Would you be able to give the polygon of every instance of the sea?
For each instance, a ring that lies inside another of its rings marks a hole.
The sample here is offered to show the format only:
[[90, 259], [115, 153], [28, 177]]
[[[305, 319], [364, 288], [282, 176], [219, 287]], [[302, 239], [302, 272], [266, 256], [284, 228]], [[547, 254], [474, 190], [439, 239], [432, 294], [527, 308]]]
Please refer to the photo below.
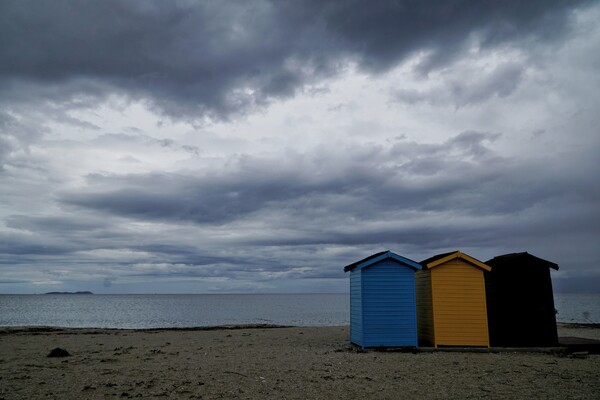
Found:
[[[239, 294], [115, 295], [51, 294], [45, 295], [0, 295], [0, 326], [31, 326], [132, 329], [201, 327], [227, 325], [254, 324], [268, 324], [298, 326], [336, 326], [349, 324], [349, 294]], [[555, 306], [557, 310], [557, 321], [571, 323], [600, 323], [600, 294], [555, 294]]]

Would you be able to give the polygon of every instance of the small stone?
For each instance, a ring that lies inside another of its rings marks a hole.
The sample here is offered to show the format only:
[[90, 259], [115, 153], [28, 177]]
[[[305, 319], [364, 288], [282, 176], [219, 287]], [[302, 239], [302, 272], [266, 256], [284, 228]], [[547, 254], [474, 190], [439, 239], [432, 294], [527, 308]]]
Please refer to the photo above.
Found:
[[54, 348], [48, 355], [47, 357], [65, 357], [72, 356], [68, 352], [67, 350], [60, 348]]

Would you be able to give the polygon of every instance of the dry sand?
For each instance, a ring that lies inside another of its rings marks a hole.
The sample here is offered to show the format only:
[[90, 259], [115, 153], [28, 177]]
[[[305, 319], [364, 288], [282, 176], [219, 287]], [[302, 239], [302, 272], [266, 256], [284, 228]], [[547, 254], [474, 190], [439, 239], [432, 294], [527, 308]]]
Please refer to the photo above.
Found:
[[[512, 398], [600, 399], [600, 355], [507, 352], [495, 353], [449, 352], [427, 352], [411, 353], [374, 351], [358, 352], [348, 346], [348, 327], [296, 328], [215, 330], [166, 330], [146, 331], [91, 329], [38, 329], [0, 328], [0, 399], [190, 398], [297, 399], [423, 399]], [[600, 338], [600, 329], [561, 325], [558, 335]], [[47, 358], [54, 347], [65, 348], [72, 356], [63, 358]]]

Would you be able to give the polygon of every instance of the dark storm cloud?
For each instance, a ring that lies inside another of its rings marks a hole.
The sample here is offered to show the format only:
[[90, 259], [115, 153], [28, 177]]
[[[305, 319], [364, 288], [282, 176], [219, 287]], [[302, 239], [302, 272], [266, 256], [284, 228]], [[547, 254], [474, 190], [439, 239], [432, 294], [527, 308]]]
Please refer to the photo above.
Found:
[[[346, 287], [341, 267], [379, 250], [390, 249], [420, 260], [437, 252], [462, 249], [483, 260], [505, 252], [528, 251], [561, 264], [559, 283], [583, 290], [597, 282], [600, 193], [593, 173], [600, 170], [595, 129], [593, 65], [597, 57], [597, 36], [585, 36], [592, 17], [573, 12], [590, 1], [231, 1], [128, 2], [111, 0], [71, 2], [0, 1], [0, 196], [3, 209], [0, 224], [0, 261], [4, 283], [59, 282], [92, 283], [117, 291], [144, 282], [228, 282], [196, 290], [270, 290], [268, 281], [279, 280], [273, 287], [317, 290], [336, 280], [339, 288]], [[343, 121], [317, 121], [312, 108], [276, 111], [278, 117], [306, 119], [307, 141], [297, 145], [299, 126], [294, 126], [285, 150], [280, 147], [287, 132], [266, 116], [262, 124], [216, 124], [214, 134], [206, 131], [179, 132], [189, 128], [143, 120], [148, 107], [174, 117], [226, 119], [300, 92], [306, 95], [329, 93], [340, 103], [337, 85], [392, 93], [397, 117], [377, 111], [363, 120], [352, 108], [368, 113], [378, 106], [360, 98], [343, 99]], [[376, 78], [395, 80], [385, 88], [352, 78], [327, 87], [328, 79], [352, 65]], [[407, 60], [404, 78], [381, 74]], [[382, 135], [418, 137], [423, 128], [432, 140], [382, 139]], [[115, 111], [128, 109], [110, 122]], [[339, 124], [330, 137], [325, 130]], [[509, 110], [495, 114], [496, 106]]]
[[392, 91], [392, 98], [401, 103], [414, 104], [424, 102], [433, 105], [442, 105], [449, 103], [456, 107], [460, 107], [479, 104], [493, 98], [505, 98], [513, 93], [519, 85], [525, 72], [526, 66], [515, 62], [504, 62], [496, 67], [492, 72], [478, 71], [477, 76], [472, 76], [468, 79], [464, 79], [464, 76], [452, 77], [439, 86], [428, 90], [418, 90], [402, 89]]
[[95, 219], [91, 220], [81, 216], [75, 218], [72, 216], [67, 217], [63, 216], [37, 216], [11, 215], [6, 218], [5, 223], [7, 227], [32, 232], [40, 232], [44, 233], [54, 231], [77, 232], [87, 232], [109, 227], [108, 223], [104, 220]]
[[[123, 273], [143, 276], [191, 278], [214, 277], [247, 279], [257, 282], [275, 279], [345, 278], [338, 267], [375, 251], [389, 248], [412, 249], [410, 253], [424, 257], [432, 253], [460, 248], [481, 249], [475, 255], [485, 259], [509, 251], [542, 251], [547, 258], [569, 265], [570, 277], [590, 273], [586, 237], [597, 237], [600, 218], [597, 205], [598, 193], [589, 170], [598, 170], [600, 166], [592, 152], [572, 164], [567, 158], [536, 158], [519, 160], [503, 157], [491, 149], [490, 144], [500, 138], [498, 134], [468, 131], [440, 143], [425, 144], [402, 140], [388, 147], [371, 145], [340, 149], [272, 159], [243, 156], [231, 162], [228, 170], [200, 175], [157, 174], [89, 177], [87, 188], [63, 195], [60, 200], [69, 207], [136, 220], [197, 225], [202, 237], [221, 225], [230, 231], [238, 223], [261, 226], [260, 230], [225, 240], [221, 245], [234, 249], [224, 256], [205, 250], [176, 245], [157, 247], [152, 243], [137, 250], [149, 252], [166, 262], [184, 264]], [[318, 251], [329, 246], [352, 248], [342, 257], [322, 256]], [[570, 291], [569, 280], [564, 277], [562, 287]]]
[[[502, 135], [468, 130], [439, 143], [421, 143], [400, 139], [388, 146], [370, 145], [315, 149], [305, 154], [286, 153], [277, 157], [235, 156], [227, 163], [227, 168], [177, 173], [117, 174], [89, 174], [86, 187], [59, 190], [54, 197], [62, 212], [49, 215], [14, 214], [3, 221], [11, 231], [0, 240], [0, 263], [7, 266], [41, 262], [59, 269], [73, 264], [76, 271], [97, 275], [99, 269], [110, 279], [197, 279], [220, 278], [235, 281], [267, 282], [279, 279], [345, 279], [339, 267], [377, 250], [410, 248], [415, 258], [463, 247], [482, 249], [488, 253], [474, 255], [485, 259], [502, 253], [498, 248], [514, 251], [546, 249], [544, 256], [560, 263], [567, 260], [574, 275], [590, 269], [585, 253], [553, 252], [553, 243], [560, 242], [562, 247], [577, 249], [586, 243], [580, 239], [599, 235], [598, 189], [589, 171], [600, 169], [594, 150], [580, 156], [576, 164], [565, 157], [515, 159], [502, 156], [492, 146]], [[329, 246], [345, 246], [343, 257], [319, 253]], [[149, 228], [130, 227], [137, 222]], [[247, 232], [243, 227], [261, 227]], [[171, 233], [173, 227], [186, 230]], [[235, 234], [222, 236], [219, 230]], [[210, 240], [216, 230], [216, 241]]]
[[[43, 255], [47, 256], [60, 255], [64, 255], [70, 253], [74, 248], [63, 243], [50, 243], [44, 238], [38, 237], [34, 238], [24, 235], [0, 235], [0, 254], [12, 256], [16, 255], [21, 256], [36, 256]], [[14, 262], [16, 259], [8, 258]]]
[[[95, 101], [96, 97], [112, 92], [147, 100], [155, 107], [172, 116], [189, 115], [222, 118], [278, 98], [292, 96], [299, 88], [331, 75], [351, 61], [370, 72], [386, 70], [416, 52], [423, 51], [426, 55], [419, 68], [425, 72], [455, 59], [473, 40], [485, 48], [516, 40], [534, 39], [540, 41], [561, 37], [567, 27], [571, 10], [589, 1], [375, 1], [320, 1], [161, 2], [126, 2], [122, 1], [82, 2], [55, 1], [51, 2], [4, 1], [0, 7], [0, 83], [6, 96], [16, 101], [41, 97], [73, 107]], [[476, 102], [482, 94], [474, 91], [467, 100]], [[510, 87], [495, 89], [500, 93], [510, 91]]]
[[[327, 158], [299, 155], [295, 158], [275, 160], [241, 156], [226, 171], [212, 171], [204, 176], [160, 173], [127, 175], [92, 175], [88, 177], [88, 188], [75, 192], [65, 193], [62, 197], [63, 203], [99, 210], [121, 216], [153, 220], [192, 221], [198, 223], [222, 224], [265, 210], [285, 210], [288, 215], [295, 216], [309, 215], [316, 216], [320, 213], [358, 215], [368, 219], [373, 214], [401, 209], [430, 210], [446, 209], [448, 199], [458, 198], [456, 209], [476, 208], [480, 200], [476, 194], [464, 193], [468, 188], [494, 178], [500, 173], [495, 170], [502, 165], [501, 160], [487, 149], [485, 142], [496, 139], [497, 135], [475, 132], [465, 132], [441, 144], [421, 145], [411, 142], [399, 143], [389, 148], [379, 147], [350, 148], [343, 156]], [[519, 208], [519, 204], [511, 203], [513, 208]], [[485, 163], [486, 170], [479, 168]]]
[[[60, 199], [63, 204], [134, 219], [194, 223], [204, 225], [223, 225], [239, 220], [255, 220], [270, 221], [276, 225], [297, 227], [300, 236], [253, 238], [254, 242], [265, 245], [335, 243], [349, 244], [382, 242], [387, 237], [424, 243], [439, 242], [448, 232], [436, 226], [411, 225], [406, 223], [391, 230], [380, 225], [389, 218], [396, 219], [403, 213], [442, 213], [452, 211], [452, 218], [473, 218], [470, 222], [453, 222], [453, 241], [462, 233], [478, 243], [489, 238], [482, 231], [488, 228], [476, 218], [531, 213], [536, 210], [552, 210], [553, 215], [541, 214], [536, 218], [554, 220], [564, 215], [564, 227], [581, 223], [592, 215], [599, 216], [589, 199], [598, 196], [586, 170], [600, 168], [597, 160], [581, 158], [576, 166], [556, 159], [551, 162], [507, 159], [490, 150], [488, 144], [497, 139], [499, 135], [471, 131], [462, 133], [440, 144], [420, 144], [403, 140], [389, 147], [369, 146], [345, 149], [340, 155], [325, 157], [319, 154], [273, 160], [240, 156], [227, 170], [210, 172], [203, 175], [162, 173], [127, 175], [93, 175], [88, 177], [88, 186], [80, 190], [62, 193]], [[359, 232], [345, 228], [374, 221], [378, 223]], [[528, 230], [528, 223], [535, 227], [535, 220], [522, 221], [521, 230]], [[572, 204], [573, 208], [554, 210], [562, 204]]]
[[29, 283], [29, 281], [24, 280], [10, 279], [8, 280], [0, 280], [0, 284], [20, 284]]

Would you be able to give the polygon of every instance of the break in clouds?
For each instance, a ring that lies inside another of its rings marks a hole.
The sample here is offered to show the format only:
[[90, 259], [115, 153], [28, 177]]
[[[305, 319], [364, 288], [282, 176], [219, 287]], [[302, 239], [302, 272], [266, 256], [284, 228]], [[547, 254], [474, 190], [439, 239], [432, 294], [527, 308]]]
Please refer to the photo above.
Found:
[[482, 260], [507, 252], [527, 251], [560, 264], [554, 283], [559, 290], [597, 290], [600, 216], [598, 182], [598, 69], [600, 62], [599, 8], [595, 2], [334, 1], [150, 2], [5, 2], [0, 7], [0, 259], [2, 292], [40, 292], [54, 290], [91, 290], [99, 292], [229, 292], [343, 291], [348, 288], [342, 266], [386, 248], [418, 261], [441, 251], [460, 249]]

